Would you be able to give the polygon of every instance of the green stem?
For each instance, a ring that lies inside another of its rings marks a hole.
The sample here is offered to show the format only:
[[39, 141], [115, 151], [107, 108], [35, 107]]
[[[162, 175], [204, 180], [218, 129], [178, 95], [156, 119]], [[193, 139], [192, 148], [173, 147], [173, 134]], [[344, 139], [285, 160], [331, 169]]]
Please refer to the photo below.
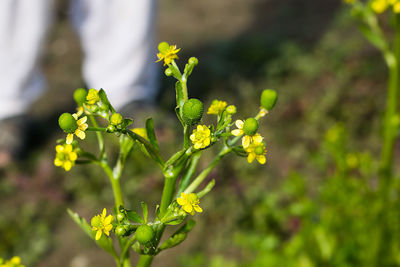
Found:
[[[102, 156], [104, 152], [104, 142], [103, 137], [101, 133], [102, 132], [96, 131], [96, 135], [98, 140], [99, 148], [101, 155]], [[89, 115], [89, 118], [94, 127], [96, 127], [97, 129], [98, 125], [97, 122], [94, 116], [93, 115]]]
[[177, 197], [188, 187], [190, 180], [194, 173], [198, 164], [199, 160], [201, 156], [201, 151], [200, 151], [195, 154], [194, 154], [192, 158], [188, 169], [187, 170], [180, 183], [176, 196]]
[[216, 165], [223, 157], [231, 151], [231, 148], [227, 147], [224, 147], [220, 152], [207, 167], [207, 168], [202, 171], [195, 179], [186, 189], [184, 192], [185, 193], [190, 193], [197, 189], [197, 188], [204, 180]]
[[383, 181], [380, 183], [388, 183], [388, 181], [392, 175], [393, 155], [396, 138], [397, 126], [392, 123], [393, 117], [397, 114], [398, 110], [399, 84], [400, 41], [400, 25], [399, 16], [396, 15], [395, 22], [396, 31], [394, 43], [394, 54], [388, 51], [383, 54], [389, 70], [389, 76], [388, 89], [386, 101], [386, 107], [383, 125], [383, 145], [381, 155], [380, 169]]
[[122, 193], [120, 185], [120, 181], [119, 176], [114, 176], [113, 172], [109, 166], [106, 162], [101, 162], [101, 164], [100, 164], [103, 169], [108, 176], [110, 180], [112, 186], [114, 198], [115, 200], [115, 205], [118, 210], [119, 206], [124, 205], [123, 196], [122, 198]]
[[149, 255], [141, 255], [139, 260], [137, 264], [137, 267], [146, 267], [150, 266], [154, 257], [155, 256]]
[[166, 176], [161, 200], [160, 207], [160, 215], [162, 216], [166, 211], [172, 200], [174, 194], [177, 177], [177, 175], [172, 175], [170, 176]]
[[190, 146], [190, 126], [186, 125], [184, 127], [184, 149], [188, 149]]

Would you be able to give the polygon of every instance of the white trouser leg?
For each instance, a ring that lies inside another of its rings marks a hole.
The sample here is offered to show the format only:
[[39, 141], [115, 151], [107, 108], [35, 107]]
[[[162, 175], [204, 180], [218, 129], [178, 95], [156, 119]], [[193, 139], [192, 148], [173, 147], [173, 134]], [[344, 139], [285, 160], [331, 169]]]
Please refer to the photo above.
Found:
[[153, 98], [156, 92], [155, 77], [156, 63], [154, 36], [155, 32], [155, 0], [74, 0], [72, 4], [71, 14], [72, 20], [80, 37], [84, 54], [83, 75], [88, 87], [97, 89], [102, 88], [106, 90], [111, 102], [117, 109], [133, 100], [149, 100]]
[[43, 42], [49, 25], [51, 21], [51, 14], [53, 6], [53, 0], [0, 0], [0, 106], [0, 119], [13, 116], [19, 115], [25, 112], [29, 106], [40, 94], [44, 88], [45, 82], [39, 64], [39, 59], [41, 54]]

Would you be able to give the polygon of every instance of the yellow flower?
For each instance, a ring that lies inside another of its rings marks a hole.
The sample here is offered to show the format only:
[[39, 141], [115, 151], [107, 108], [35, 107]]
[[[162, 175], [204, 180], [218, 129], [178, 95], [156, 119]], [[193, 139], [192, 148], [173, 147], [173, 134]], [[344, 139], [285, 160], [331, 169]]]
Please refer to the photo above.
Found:
[[5, 262], [2, 261], [4, 260], [0, 258], [0, 267], [25, 267], [25, 266], [21, 264], [21, 260], [20, 257], [15, 256], [9, 260]]
[[194, 213], [196, 212], [200, 213], [203, 211], [201, 207], [199, 205], [200, 202], [198, 196], [194, 193], [187, 194], [185, 193], [181, 193], [181, 197], [179, 198], [177, 198], [177, 203], [181, 206], [184, 211], [192, 215], [196, 214]]
[[398, 2], [393, 4], [393, 11], [396, 13], [400, 13], [400, 1]]
[[244, 149], [248, 148], [251, 143], [254, 142], [258, 143], [262, 142], [262, 138], [263, 139], [261, 135], [257, 133], [253, 135], [245, 135], [244, 134], [243, 125], [244, 127], [244, 121], [242, 120], [238, 120], [234, 123], [237, 127], [237, 129], [231, 131], [231, 134], [235, 136], [239, 136], [244, 135], [243, 138], [242, 139], [242, 145]]
[[77, 159], [77, 154], [74, 150], [72, 146], [73, 145], [68, 144], [66, 145], [57, 145], [56, 148], [56, 156], [54, 162], [55, 166], [64, 168], [66, 170], [64, 171], [69, 171], [72, 167]]
[[248, 155], [247, 159], [249, 163], [252, 163], [254, 160], [255, 158], [260, 164], [264, 164], [266, 163], [266, 159], [265, 155], [266, 153], [266, 149], [264, 144], [261, 140], [261, 142], [252, 142], [245, 150], [248, 154]]
[[103, 232], [108, 236], [113, 227], [111, 223], [112, 223], [114, 219], [114, 215], [108, 215], [106, 218], [106, 210], [104, 207], [102, 214], [97, 215], [92, 218], [91, 223], [92, 229], [93, 231], [97, 231], [96, 234], [95, 239], [98, 240], [100, 239]]
[[209, 128], [205, 125], [197, 125], [197, 129], [194, 129], [192, 134], [190, 137], [195, 149], [199, 149], [207, 147], [211, 142], [211, 137], [210, 139], [211, 132]]
[[131, 130], [133, 131], [131, 132], [133, 132], [147, 140], [150, 140], [148, 139], [147, 130], [144, 128], [135, 128]]
[[384, 12], [387, 8], [388, 7], [388, 3], [387, 0], [375, 0], [371, 3], [371, 7], [375, 13], [379, 14]]
[[207, 114], [219, 115], [223, 112], [227, 105], [227, 102], [218, 100], [213, 100], [212, 103], [207, 112]]
[[176, 48], [176, 45], [170, 45], [168, 48], [157, 54], [157, 57], [160, 59], [155, 62], [158, 62], [164, 60], [164, 66], [167, 65], [169, 65], [174, 59], [178, 59], [177, 53], [181, 50]]
[[[81, 117], [83, 118], [78, 119], [78, 115], [76, 113], [72, 115], [75, 119], [77, 122], [78, 127], [74, 132], [76, 136], [83, 140], [86, 136], [85, 131], [88, 127], [88, 124], [86, 123], [87, 119], [87, 116]], [[67, 144], [71, 144], [73, 140], [73, 133], [71, 133], [67, 135], [66, 142]]]
[[98, 90], [92, 88], [91, 90], [90, 88], [86, 97], [86, 103], [89, 105], [93, 105], [100, 101], [100, 96], [99, 98]]

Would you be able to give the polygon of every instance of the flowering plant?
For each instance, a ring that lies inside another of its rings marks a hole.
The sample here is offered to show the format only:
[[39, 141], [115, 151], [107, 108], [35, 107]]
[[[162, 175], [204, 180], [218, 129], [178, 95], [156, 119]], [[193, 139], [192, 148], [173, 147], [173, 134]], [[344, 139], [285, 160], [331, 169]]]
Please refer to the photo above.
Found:
[[[155, 255], [184, 241], [187, 235], [195, 225], [194, 220], [187, 218], [197, 213], [203, 213], [200, 201], [214, 186], [216, 180], [211, 180], [203, 187], [203, 183], [211, 171], [224, 156], [231, 153], [247, 158], [249, 164], [255, 160], [262, 164], [266, 162], [266, 147], [263, 138], [258, 132], [259, 122], [275, 105], [277, 98], [276, 92], [272, 90], [264, 90], [261, 95], [260, 108], [256, 116], [234, 122], [232, 117], [236, 112], [236, 107], [219, 100], [214, 100], [206, 113], [216, 117], [216, 124], [207, 125], [202, 122], [204, 106], [200, 100], [188, 97], [187, 81], [198, 61], [195, 57], [190, 58], [182, 73], [175, 62], [179, 49], [163, 41], [159, 46], [158, 61], [163, 61], [166, 67], [165, 74], [176, 79], [176, 114], [183, 129], [183, 147], [167, 160], [162, 157], [154, 129], [153, 120], [148, 118], [143, 128], [131, 128], [133, 120], [124, 117], [115, 111], [103, 89], [77, 89], [74, 94], [74, 98], [78, 105], [76, 114], [64, 113], [59, 117], [59, 125], [67, 135], [65, 139], [60, 139], [57, 143], [54, 164], [68, 171], [77, 163], [92, 163], [101, 167], [108, 176], [113, 190], [115, 205], [110, 215], [104, 207], [101, 214], [94, 216], [89, 223], [77, 214], [69, 210], [68, 212], [77, 224], [103, 249], [113, 256], [117, 266], [131, 266], [129, 255], [132, 250], [141, 255], [137, 266], [150, 266]], [[122, 172], [132, 150], [138, 148], [158, 165], [164, 177], [164, 186], [160, 203], [155, 210], [155, 217], [153, 221], [148, 220], [148, 208], [146, 203], [142, 202], [142, 215], [126, 207], [120, 183]], [[106, 155], [106, 149], [103, 138], [103, 134], [112, 134], [119, 137], [120, 150], [116, 164], [112, 167]], [[196, 177], [198, 163], [203, 151], [217, 144], [221, 143], [220, 151], [204, 170], [200, 170]], [[97, 155], [81, 148], [74, 136], [84, 140], [88, 132], [95, 132], [98, 140], [99, 150]], [[162, 243], [160, 243], [164, 230], [168, 225], [182, 225], [179, 229]], [[107, 127], [99, 127], [98, 118], [107, 122]], [[116, 251], [114, 243], [117, 239], [120, 250]], [[230, 130], [235, 123], [237, 129]]]

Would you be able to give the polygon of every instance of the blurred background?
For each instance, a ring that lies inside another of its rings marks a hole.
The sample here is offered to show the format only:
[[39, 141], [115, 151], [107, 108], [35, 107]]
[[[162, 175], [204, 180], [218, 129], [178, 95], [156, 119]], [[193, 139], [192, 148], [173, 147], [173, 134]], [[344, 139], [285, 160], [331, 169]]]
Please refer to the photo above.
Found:
[[[382, 207], [379, 196], [373, 189], [376, 183], [375, 162], [380, 152], [380, 124], [385, 101], [387, 71], [379, 53], [365, 41], [345, 6], [338, 0], [214, 0], [193, 1], [161, 0], [157, 12], [157, 39], [181, 47], [178, 64], [182, 67], [189, 57], [194, 56], [200, 60], [189, 81], [189, 95], [205, 101], [207, 108], [213, 99], [223, 99], [238, 107], [238, 114], [244, 117], [255, 115], [261, 91], [268, 88], [277, 90], [279, 97], [276, 107], [262, 122], [261, 133], [267, 142], [267, 165], [248, 164], [245, 158], [228, 156], [211, 175], [217, 182], [214, 190], [203, 199], [201, 205], [205, 212], [196, 216], [197, 225], [184, 243], [157, 256], [153, 266], [218, 267], [257, 266], [400, 266], [400, 215], [396, 190], [393, 194], [391, 206]], [[64, 136], [56, 122], [61, 112], [74, 111], [73, 91], [84, 85], [81, 73], [81, 52], [78, 38], [70, 27], [67, 11], [68, 1], [60, 0], [57, 4], [56, 19], [45, 47], [44, 68], [49, 82], [46, 94], [35, 103], [29, 113], [40, 121], [40, 129], [30, 137], [29, 149], [21, 162], [15, 162], [0, 172], [0, 256], [19, 255], [27, 266], [113, 266], [113, 259], [96, 246], [74, 223], [66, 212], [67, 207], [89, 220], [104, 207], [112, 208], [113, 198], [106, 176], [96, 167], [76, 166], [68, 173], [53, 165], [55, 140]], [[138, 209], [141, 199], [155, 207], [163, 186], [160, 174], [140, 152], [134, 152], [122, 180], [128, 208]], [[172, 153], [179, 146], [177, 120], [173, 113], [174, 101], [173, 79], [163, 76], [160, 68], [160, 90], [155, 117], [156, 131], [166, 155]], [[110, 158], [117, 153], [117, 139], [108, 138]], [[96, 139], [89, 135], [84, 145], [89, 149], [96, 146]], [[209, 151], [201, 163], [204, 167], [216, 151]], [[382, 217], [388, 218], [383, 224]]]

